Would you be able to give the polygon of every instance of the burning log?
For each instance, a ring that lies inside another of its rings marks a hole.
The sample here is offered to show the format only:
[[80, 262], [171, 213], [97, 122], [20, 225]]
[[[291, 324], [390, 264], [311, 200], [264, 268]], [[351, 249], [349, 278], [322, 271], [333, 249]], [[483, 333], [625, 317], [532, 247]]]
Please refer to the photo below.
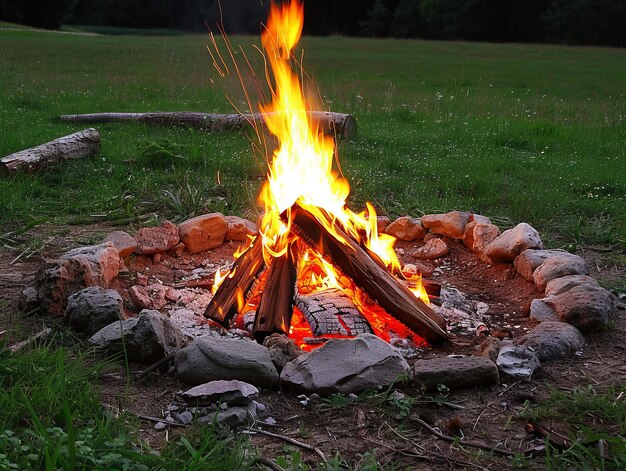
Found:
[[226, 328], [229, 328], [234, 316], [238, 313], [238, 304], [242, 302], [246, 294], [263, 268], [264, 264], [262, 242], [260, 236], [257, 236], [252, 245], [236, 260], [231, 269], [229, 274], [223, 281], [204, 313], [204, 317], [214, 321]]
[[270, 267], [267, 279], [256, 314], [253, 333], [256, 339], [260, 340], [275, 332], [288, 335], [293, 311], [293, 300], [295, 292], [296, 274], [296, 257], [293, 244], [291, 244], [286, 253], [282, 256], [274, 259]]
[[[162, 112], [140, 113], [123, 113], [112, 112], [108, 113], [100, 113], [65, 115], [59, 116], [60, 121], [86, 123], [135, 122], [158, 126], [176, 126], [209, 130], [213, 132], [224, 132], [243, 129], [252, 126], [260, 126], [265, 129], [265, 122], [261, 113], [253, 114], [218, 114], [195, 112]], [[352, 139], [356, 136], [357, 126], [355, 118], [351, 115], [339, 113], [319, 111], [314, 111], [309, 113], [312, 119], [326, 134], [335, 135], [345, 139]]]
[[296, 204], [291, 209], [292, 224], [290, 230], [308, 245], [337, 266], [359, 286], [363, 288], [386, 311], [429, 342], [434, 344], [441, 343], [447, 339], [444, 319], [436, 313], [376, 262], [354, 241], [339, 227], [333, 228], [346, 243], [337, 239], [308, 211]]
[[303, 314], [309, 324], [314, 335], [319, 336], [331, 334], [346, 336], [353, 336], [363, 333], [372, 333], [373, 331], [366, 318], [362, 316], [358, 309], [351, 299], [338, 289], [325, 289], [315, 293], [297, 296], [296, 305]]
[[17, 152], [0, 159], [0, 170], [9, 172], [13, 172], [19, 169], [23, 169], [30, 172], [38, 170], [46, 166], [63, 160], [76, 159], [96, 154], [100, 151], [100, 136], [97, 130], [93, 128], [91, 128], [69, 135], [65, 136], [41, 145]]

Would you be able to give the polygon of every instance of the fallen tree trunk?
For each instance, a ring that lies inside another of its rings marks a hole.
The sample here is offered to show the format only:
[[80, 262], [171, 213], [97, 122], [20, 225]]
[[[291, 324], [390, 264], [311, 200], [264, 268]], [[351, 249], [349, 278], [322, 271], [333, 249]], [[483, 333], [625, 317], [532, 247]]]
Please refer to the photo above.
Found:
[[[159, 126], [176, 126], [208, 130], [212, 132], [223, 132], [244, 129], [254, 125], [266, 129], [262, 114], [217, 114], [197, 112], [160, 112], [138, 113], [113, 113], [101, 113], [66, 115], [59, 116], [60, 120], [66, 122], [75, 122], [92, 124], [116, 122], [136, 122]], [[327, 134], [336, 135], [344, 139], [351, 139], [355, 137], [357, 128], [356, 121], [352, 115], [332, 112], [314, 111], [309, 113], [314, 122]]]
[[23, 169], [30, 172], [38, 170], [46, 166], [63, 160], [76, 159], [89, 156], [100, 152], [100, 136], [97, 130], [93, 128], [90, 128], [85, 130], [66, 136], [57, 139], [47, 143], [11, 154], [1, 159], [0, 160], [0, 170], [8, 172], [13, 172], [19, 169]]

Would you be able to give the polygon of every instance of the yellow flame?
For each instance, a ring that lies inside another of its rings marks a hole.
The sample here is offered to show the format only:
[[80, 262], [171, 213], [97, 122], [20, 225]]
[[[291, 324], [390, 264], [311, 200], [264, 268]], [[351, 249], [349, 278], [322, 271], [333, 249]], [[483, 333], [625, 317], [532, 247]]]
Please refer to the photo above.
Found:
[[261, 229], [266, 257], [280, 255], [285, 252], [290, 230], [280, 219], [280, 214], [293, 206], [296, 202], [310, 212], [339, 240], [344, 239], [335, 231], [336, 223], [350, 236], [377, 254], [384, 263], [399, 272], [399, 265], [393, 245], [396, 240], [391, 236], [378, 234], [376, 213], [372, 205], [368, 203], [366, 212], [356, 214], [346, 207], [346, 200], [350, 191], [349, 183], [333, 167], [335, 151], [333, 137], [326, 136], [311, 120], [310, 107], [305, 99], [299, 78], [291, 66], [292, 52], [300, 37], [303, 23], [303, 7], [299, 0], [278, 6], [273, 3], [266, 29], [262, 35], [262, 43], [274, 77], [274, 85], [270, 84], [273, 100], [271, 104], [260, 105], [268, 130], [278, 138], [280, 145], [274, 153], [268, 172], [268, 177], [261, 191], [259, 199], [266, 209]]

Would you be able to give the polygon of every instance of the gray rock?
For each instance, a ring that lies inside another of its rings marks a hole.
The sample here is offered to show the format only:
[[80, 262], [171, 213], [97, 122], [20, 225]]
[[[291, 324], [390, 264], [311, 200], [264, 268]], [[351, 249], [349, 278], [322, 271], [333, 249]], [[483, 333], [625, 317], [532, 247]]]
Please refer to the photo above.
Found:
[[600, 287], [599, 286], [596, 280], [590, 276], [584, 275], [570, 275], [554, 279], [548, 282], [545, 289], [545, 295], [546, 297], [559, 295], [573, 288], [573, 287], [586, 284]]
[[90, 335], [92, 335], [104, 327], [123, 318], [123, 300], [117, 291], [110, 289], [105, 289], [98, 286], [93, 286], [69, 296], [65, 315], [68, 320], [69, 324], [74, 330]]
[[444, 214], [436, 214], [426, 215], [421, 218], [422, 224], [424, 227], [434, 233], [439, 234], [453, 238], [459, 239], [463, 239], [466, 224], [469, 223], [470, 213], [466, 212], [452, 211]]
[[507, 344], [502, 347], [498, 355], [496, 362], [500, 373], [517, 379], [530, 380], [535, 370], [541, 366], [540, 361], [535, 351], [530, 346], [518, 345], [518, 346]]
[[134, 237], [123, 231], [114, 231], [105, 237], [104, 242], [112, 242], [118, 252], [119, 257], [124, 258], [130, 255], [135, 251], [137, 247], [137, 243]]
[[521, 223], [513, 228], [503, 232], [486, 247], [485, 254], [493, 261], [497, 263], [513, 262], [515, 258], [525, 250], [530, 249], [543, 249], [543, 244], [536, 230], [526, 223]]
[[553, 256], [564, 256], [571, 255], [570, 253], [563, 250], [551, 250], [527, 249], [522, 252], [515, 258], [514, 263], [515, 268], [527, 281], [533, 281], [533, 273], [537, 267], [539, 267], [544, 261]]
[[37, 289], [33, 287], [28, 287], [21, 292], [18, 302], [18, 308], [26, 313], [33, 311], [40, 307]]
[[554, 308], [561, 321], [571, 324], [584, 333], [605, 328], [607, 324], [614, 318], [616, 310], [616, 300], [610, 292], [600, 287], [589, 284], [585, 284], [576, 286], [567, 291], [560, 294], [546, 299]]
[[158, 422], [154, 425], [154, 429], [157, 431], [162, 431], [166, 429], [167, 427], [168, 426], [164, 423], [162, 422]]
[[408, 373], [410, 369], [403, 357], [390, 345], [373, 334], [363, 334], [353, 339], [331, 339], [320, 348], [304, 354], [286, 364], [281, 374], [281, 383], [285, 386], [289, 386], [302, 390], [323, 394], [342, 393], [347, 394], [369, 388], [374, 388], [387, 385], [396, 380], [398, 376]]
[[167, 251], [177, 245], [180, 239], [177, 226], [169, 221], [164, 221], [160, 226], [140, 228], [135, 237], [137, 244], [136, 253], [145, 255], [150, 254], [162, 253]]
[[256, 409], [251, 403], [248, 407], [231, 407], [217, 414], [217, 422], [233, 427], [252, 422], [257, 418]]
[[129, 360], [144, 363], [152, 363], [172, 353], [185, 344], [180, 332], [172, 326], [168, 319], [156, 311], [144, 310], [138, 316], [123, 321], [115, 322], [103, 328], [94, 334], [89, 340], [91, 344], [114, 354], [125, 352]]
[[563, 322], [542, 322], [531, 331], [514, 342], [517, 345], [523, 345], [532, 347], [541, 362], [554, 360], [565, 357], [573, 356], [575, 352], [583, 348], [584, 344], [584, 336], [573, 326]]
[[117, 251], [110, 241], [100, 245], [76, 248], [64, 254], [56, 260], [46, 262], [45, 267], [36, 275], [35, 287], [38, 293], [38, 298], [41, 305], [51, 316], [60, 317], [64, 315], [68, 296], [73, 294], [87, 287], [96, 286], [108, 287], [110, 282], [118, 275], [120, 268], [120, 259]]
[[589, 275], [589, 267], [581, 257], [571, 254], [564, 255], [552, 256], [545, 260], [533, 273], [533, 279], [537, 287], [544, 289], [549, 281], [569, 275]]
[[251, 403], [253, 399], [258, 397], [259, 391], [256, 387], [248, 383], [236, 380], [215, 380], [196, 386], [181, 394], [181, 398], [186, 402], [193, 405], [206, 405], [216, 403], [225, 403], [229, 405], [247, 405]]
[[498, 369], [495, 363], [489, 359], [484, 357], [471, 357], [459, 358], [441, 357], [428, 360], [419, 360], [415, 362], [412, 369], [412, 373], [415, 380], [430, 390], [436, 389], [438, 385], [442, 384], [451, 389], [456, 389], [495, 384], [499, 383], [499, 378]]
[[193, 421], [193, 414], [189, 411], [187, 410], [177, 415], [176, 418], [180, 423], [187, 425], [191, 424]]
[[420, 219], [404, 216], [397, 219], [385, 227], [385, 233], [389, 234], [397, 239], [405, 241], [412, 241], [425, 238], [426, 231], [422, 225]]
[[238, 379], [262, 387], [270, 387], [278, 383], [278, 373], [272, 362], [268, 349], [253, 341], [240, 339], [226, 339], [214, 337], [204, 337], [196, 340], [176, 353], [174, 363], [178, 379], [188, 384], [197, 385], [215, 380], [225, 380]]
[[279, 373], [280, 373], [286, 364], [304, 353], [304, 351], [299, 348], [292, 339], [289, 338], [281, 334], [275, 333], [264, 339], [263, 344], [269, 350], [272, 361]]
[[530, 318], [541, 322], [560, 321], [560, 319], [551, 303], [549, 302], [550, 298], [546, 298], [544, 299], [535, 299], [531, 302], [530, 311]]

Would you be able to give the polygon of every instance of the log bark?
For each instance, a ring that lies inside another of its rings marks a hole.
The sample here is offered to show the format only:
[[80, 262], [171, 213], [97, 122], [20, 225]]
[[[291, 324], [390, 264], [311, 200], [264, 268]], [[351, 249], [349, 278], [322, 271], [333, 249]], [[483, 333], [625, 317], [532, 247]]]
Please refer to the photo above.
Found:
[[[310, 213], [296, 204], [291, 209], [291, 231], [312, 248], [320, 252], [326, 259], [336, 265], [359, 286], [363, 288], [375, 301], [392, 316], [404, 324], [432, 344], [438, 344], [447, 340], [445, 329], [445, 320], [419, 299], [408, 289], [377, 263], [354, 241], [338, 227], [334, 228], [346, 242], [342, 243], [328, 232], [326, 228]], [[283, 219], [287, 221], [287, 214], [283, 213]]]
[[0, 159], [0, 170], [7, 172], [14, 172], [21, 169], [32, 172], [54, 163], [64, 160], [83, 158], [100, 152], [100, 136], [97, 130], [93, 128], [90, 128], [70, 135], [65, 136], [41, 145], [17, 152]]
[[234, 263], [229, 275], [225, 278], [222, 284], [216, 292], [213, 298], [205, 310], [204, 317], [214, 321], [226, 328], [230, 327], [234, 317], [238, 312], [238, 297], [245, 298], [245, 295], [264, 266], [261, 236], [257, 236], [252, 246], [247, 249]]
[[[256, 125], [266, 130], [266, 126], [261, 114], [217, 114], [197, 112], [162, 112], [140, 113], [101, 113], [66, 115], [59, 116], [60, 120], [66, 122], [74, 122], [94, 124], [116, 122], [136, 122], [159, 126], [176, 126], [208, 130], [212, 132], [224, 132], [245, 129], [251, 126]], [[319, 111], [314, 111], [309, 113], [313, 122], [318, 124], [325, 133], [349, 140], [356, 136], [357, 126], [355, 118], [349, 114]]]
[[292, 245], [283, 256], [274, 259], [269, 269], [269, 273], [267, 278], [256, 314], [253, 333], [256, 340], [261, 341], [267, 336], [275, 332], [288, 335], [293, 311], [293, 300], [295, 292], [296, 274], [296, 258]]

